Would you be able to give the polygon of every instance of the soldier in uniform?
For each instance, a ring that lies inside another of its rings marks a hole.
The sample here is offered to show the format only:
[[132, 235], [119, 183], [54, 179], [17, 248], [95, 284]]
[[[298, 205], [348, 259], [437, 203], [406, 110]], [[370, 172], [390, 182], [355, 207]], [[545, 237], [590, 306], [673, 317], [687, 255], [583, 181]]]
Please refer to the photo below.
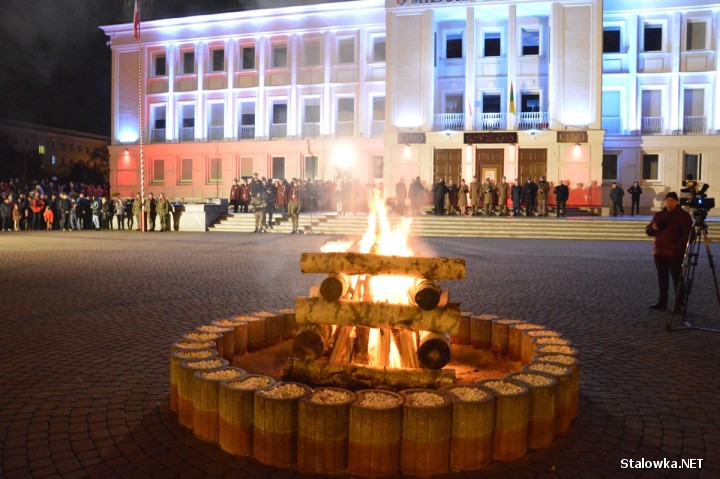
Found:
[[141, 194], [137, 192], [135, 199], [132, 204], [132, 214], [136, 220], [137, 226], [136, 231], [141, 231], [142, 227], [141, 219], [142, 209], [142, 201]]
[[494, 186], [490, 178], [486, 178], [486, 179], [482, 186], [483, 200], [483, 207], [485, 216], [489, 216], [492, 215], [493, 209], [493, 198]]
[[537, 185], [537, 196], [538, 212], [538, 216], [547, 216], [547, 211], [546, 207], [547, 203], [547, 194], [550, 189], [550, 184], [546, 181], [545, 176], [541, 176]]
[[300, 205], [298, 201], [296, 193], [292, 193], [291, 198], [288, 204], [288, 213], [290, 216], [292, 223], [292, 230], [291, 234], [299, 234], [299, 221]]
[[470, 200], [472, 212], [473, 216], [478, 214], [478, 208], [480, 197], [480, 193], [482, 188], [477, 176], [473, 176], [473, 180], [469, 186]]
[[250, 205], [253, 209], [255, 217], [255, 228], [254, 233], [264, 232], [263, 223], [264, 212], [266, 204], [264, 200], [262, 191], [258, 191], [251, 201]]
[[458, 194], [459, 190], [457, 185], [455, 185], [453, 180], [449, 178], [448, 186], [447, 184], [448, 192], [446, 199], [446, 215], [455, 215], [457, 210], [458, 204]]
[[150, 192], [147, 199], [145, 200], [145, 204], [144, 206], [146, 214], [148, 218], [148, 231], [155, 231], [155, 225], [157, 214], [157, 201], [155, 200], [152, 192]]
[[502, 176], [501, 180], [497, 185], [497, 189], [499, 212], [499, 216], [505, 216], [508, 214], [507, 203], [508, 195], [510, 187], [506, 180], [506, 176]]
[[514, 217], [520, 216], [521, 209], [522, 195], [522, 191], [523, 189], [520, 183], [520, 178], [516, 178], [514, 183], [511, 187], [511, 196], [513, 212]]
[[156, 203], [156, 210], [160, 220], [160, 232], [168, 231], [168, 221], [172, 207], [167, 199], [165, 198], [164, 193], [160, 193], [158, 199]]
[[523, 187], [522, 194], [522, 198], [525, 203], [526, 211], [526, 216], [533, 216], [533, 210], [534, 210], [537, 192], [537, 186], [534, 182], [533, 177], [528, 177], [526, 184]]
[[461, 215], [467, 215], [467, 205], [468, 207], [467, 199], [467, 195], [469, 190], [467, 185], [464, 179], [461, 179], [461, 182], [458, 188], [458, 206]]

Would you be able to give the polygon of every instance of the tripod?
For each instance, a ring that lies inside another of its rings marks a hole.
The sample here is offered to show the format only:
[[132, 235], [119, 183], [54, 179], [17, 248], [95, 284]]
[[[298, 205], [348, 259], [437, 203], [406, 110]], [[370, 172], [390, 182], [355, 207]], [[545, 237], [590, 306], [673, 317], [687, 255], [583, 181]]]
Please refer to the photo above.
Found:
[[700, 251], [700, 244], [704, 242], [709, 265], [712, 273], [717, 300], [720, 305], [720, 292], [708, 235], [708, 227], [705, 221], [708, 212], [702, 210], [694, 212], [691, 232], [688, 240], [682, 265], [681, 274], [675, 292], [675, 306], [671, 315], [666, 324], [667, 331], [671, 331], [673, 322], [676, 315], [681, 315], [685, 329], [701, 329], [709, 331], [720, 332], [718, 329], [702, 328], [694, 326], [686, 319], [690, 295], [692, 291], [696, 266], [698, 262]]

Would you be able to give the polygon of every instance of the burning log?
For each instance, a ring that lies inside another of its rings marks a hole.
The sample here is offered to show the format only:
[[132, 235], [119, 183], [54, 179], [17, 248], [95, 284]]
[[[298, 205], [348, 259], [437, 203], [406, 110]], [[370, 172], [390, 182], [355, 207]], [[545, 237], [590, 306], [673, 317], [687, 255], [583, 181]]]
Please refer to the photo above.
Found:
[[465, 260], [461, 258], [433, 258], [390, 256], [384, 255], [344, 252], [342, 253], [302, 253], [301, 258], [301, 272], [306, 273], [343, 273], [347, 275], [367, 274], [372, 275], [397, 275], [419, 277], [434, 280], [460, 280], [465, 278]]
[[428, 311], [432, 310], [439, 306], [443, 306], [447, 304], [448, 300], [448, 295], [447, 291], [443, 291], [435, 282], [420, 278], [416, 280], [410, 289], [409, 294], [410, 299], [418, 306], [422, 309]]
[[415, 332], [407, 330], [393, 329], [392, 334], [400, 356], [401, 363], [401, 367], [406, 368], [419, 368], [419, 363], [417, 353], [417, 348]]
[[219, 444], [223, 450], [232, 454], [248, 456], [252, 455], [253, 446], [254, 394], [256, 390], [270, 387], [275, 384], [275, 380], [269, 376], [253, 374], [239, 380], [221, 381], [218, 398], [218, 420]]
[[300, 331], [295, 336], [293, 343], [293, 356], [300, 359], [318, 359], [328, 348], [331, 337], [331, 327], [328, 325], [321, 325], [309, 324], [302, 327]]
[[340, 273], [333, 273], [326, 278], [320, 285], [320, 294], [327, 302], [333, 302], [343, 297], [347, 294], [350, 287], [350, 279], [347, 275]]
[[451, 355], [451, 346], [449, 334], [440, 334], [429, 331], [422, 331], [420, 335], [420, 340], [418, 350], [418, 358], [423, 367], [433, 370], [438, 370], [444, 367], [450, 361]]
[[455, 385], [455, 370], [451, 369], [436, 370], [399, 368], [386, 368], [349, 364], [326, 363], [319, 361], [306, 361], [293, 358], [288, 361], [283, 372], [283, 379], [313, 384], [319, 386], [335, 386], [349, 389], [368, 388], [379, 388], [397, 390], [408, 388], [436, 388]]
[[344, 326], [357, 325], [379, 328], [384, 327], [434, 331], [440, 333], [454, 333], [458, 331], [459, 325], [459, 309], [452, 304], [445, 307], [439, 307], [431, 311], [424, 311], [413, 305], [407, 305], [358, 301], [341, 300], [331, 303], [319, 298], [297, 297], [296, 302], [296, 324], [332, 324]]
[[333, 349], [330, 356], [329, 362], [334, 363], [342, 363], [347, 353], [351, 353], [352, 349], [352, 340], [351, 335], [353, 331], [353, 326], [343, 326], [338, 328], [337, 327], [333, 341]]
[[392, 335], [390, 328], [380, 328], [379, 331], [378, 350], [377, 354], [378, 362], [378, 367], [388, 367], [390, 364], [390, 358]]
[[352, 360], [357, 364], [369, 364], [369, 344], [370, 328], [362, 326], [355, 326], [355, 333], [354, 350]]
[[416, 389], [402, 391], [405, 401], [403, 407], [403, 434], [401, 446], [401, 473], [413, 477], [427, 477], [448, 471], [450, 456], [450, 445], [452, 422], [452, 402], [444, 395], [438, 392], [425, 389]]

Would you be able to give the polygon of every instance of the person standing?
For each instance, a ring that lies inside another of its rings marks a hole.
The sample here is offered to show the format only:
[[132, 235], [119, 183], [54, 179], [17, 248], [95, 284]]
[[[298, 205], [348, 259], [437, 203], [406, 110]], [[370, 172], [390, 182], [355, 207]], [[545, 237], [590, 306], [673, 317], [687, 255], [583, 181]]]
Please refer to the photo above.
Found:
[[556, 217], [566, 217], [566, 204], [569, 197], [569, 190], [568, 186], [564, 184], [560, 179], [558, 185], [554, 189], [554, 193], [556, 197]]
[[290, 200], [288, 203], [288, 213], [291, 219], [292, 223], [292, 230], [291, 234], [299, 234], [299, 221], [300, 205], [297, 198], [297, 194], [293, 192]]
[[477, 176], [473, 176], [473, 179], [469, 186], [469, 190], [471, 210], [473, 216], [476, 216], [478, 213], [478, 208], [480, 200], [480, 196], [482, 188], [482, 185], [479, 180]]
[[45, 207], [44, 216], [44, 218], [46, 226], [47, 231], [51, 231], [53, 229], [54, 213], [50, 205], [49, 205]]
[[467, 203], [467, 196], [469, 189], [464, 179], [461, 179], [461, 182], [458, 188], [458, 207], [462, 216], [467, 214], [468, 201]]
[[156, 202], [156, 211], [158, 216], [160, 220], [160, 232], [170, 231], [169, 224], [170, 214], [172, 211], [172, 207], [170, 203], [166, 198], [163, 193], [160, 193], [158, 198]]
[[414, 217], [420, 214], [420, 209], [424, 201], [425, 201], [426, 191], [421, 182], [420, 177], [416, 177], [411, 184], [409, 190], [409, 195], [411, 207], [411, 212]]
[[100, 220], [102, 212], [101, 209], [101, 203], [99, 199], [94, 196], [91, 196], [91, 201], [92, 223], [95, 230], [100, 230]]
[[399, 182], [395, 185], [396, 195], [396, 210], [399, 215], [405, 215], [405, 205], [408, 194], [407, 188], [403, 178], [400, 178]]
[[30, 202], [30, 207], [32, 214], [32, 230], [36, 231], [41, 229], [42, 225], [43, 218], [43, 214], [45, 207], [44, 201], [41, 198], [39, 193], [35, 193], [34, 197]]
[[125, 212], [126, 206], [121, 196], [117, 196], [115, 203], [115, 213], [117, 220], [118, 226], [118, 230], [124, 230]]
[[435, 215], [444, 215], [444, 208], [445, 196], [448, 192], [448, 189], [443, 178], [438, 177], [436, 182], [433, 186], [432, 190], [434, 202], [435, 210]]
[[631, 210], [630, 215], [638, 214], [639, 216], [639, 211], [640, 197], [642, 194], [642, 189], [638, 182], [639, 181], [634, 181], [631, 187], [627, 191], [631, 197]]
[[239, 188], [240, 202], [239, 201], [240, 208], [240, 212], [244, 213], [248, 213], [248, 207], [250, 202], [251, 196], [250, 191], [250, 187], [245, 179], [242, 184], [241, 183]]
[[276, 189], [272, 183], [268, 180], [266, 187], [264, 199], [265, 203], [265, 212], [263, 220], [263, 227], [267, 229], [273, 229], [273, 217], [275, 206], [277, 194]]
[[446, 198], [446, 215], [455, 215], [457, 210], [458, 204], [458, 197], [459, 189], [457, 185], [455, 185], [453, 179], [449, 179], [447, 187], [448, 191]]
[[233, 181], [234, 183], [231, 187], [229, 201], [233, 208], [233, 213], [238, 213], [238, 209], [240, 204], [240, 187], [238, 183], [238, 179], [236, 177]]
[[137, 193], [132, 205], [132, 213], [134, 218], [137, 223], [137, 227], [136, 231], [142, 231], [142, 221], [141, 217], [142, 213], [142, 201], [141, 194]]
[[[665, 310], [668, 302], [669, 278], [672, 278], [675, 291], [677, 291], [684, 256], [686, 247], [692, 227], [692, 216], [677, 205], [679, 200], [676, 192], [671, 191], [665, 195], [665, 207], [654, 215], [651, 221], [646, 227], [646, 234], [654, 238], [653, 245], [653, 256], [657, 274], [659, 293], [657, 302], [649, 306], [652, 310]], [[676, 295], [674, 308], [677, 313], [683, 308], [682, 295]]]
[[522, 192], [523, 188], [520, 182], [520, 178], [516, 178], [513, 185], [511, 186], [510, 191], [511, 198], [513, 211], [513, 216], [516, 217], [520, 216], [522, 197]]
[[152, 192], [150, 192], [144, 204], [144, 208], [148, 219], [148, 231], [154, 231], [155, 229], [157, 213], [157, 201], [155, 200]]
[[624, 190], [619, 187], [617, 183], [613, 183], [609, 195], [612, 203], [611, 214], [614, 217], [620, 214], [620, 216], [624, 215], [624, 211], [622, 203], [623, 198], [624, 194]]
[[534, 177], [528, 177], [526, 184], [523, 186], [522, 195], [523, 200], [525, 204], [526, 210], [526, 216], [533, 216], [534, 211], [537, 192], [538, 187], [534, 182]]
[[498, 199], [499, 215], [502, 216], [506, 216], [508, 213], [507, 203], [510, 186], [508, 184], [505, 176], [503, 176], [499, 182], [496, 187]]
[[0, 206], [0, 217], [2, 220], [2, 231], [13, 231], [13, 212], [16, 205], [11, 201], [9, 197], [4, 197]]
[[264, 232], [263, 223], [265, 204], [262, 191], [258, 191], [251, 201], [250, 205], [253, 209], [254, 214], [255, 218], [255, 228], [254, 233]]
[[483, 201], [483, 211], [485, 216], [489, 216], [492, 215], [494, 207], [493, 202], [493, 196], [495, 188], [492, 182], [488, 176], [482, 185]]
[[57, 201], [57, 209], [60, 215], [60, 220], [59, 227], [64, 231], [69, 231], [70, 225], [70, 215], [72, 208], [72, 203], [70, 199], [66, 193], [61, 193], [60, 197]]
[[545, 176], [541, 176], [537, 185], [537, 194], [538, 216], [547, 216], [547, 195], [550, 189], [550, 184], [546, 181]]

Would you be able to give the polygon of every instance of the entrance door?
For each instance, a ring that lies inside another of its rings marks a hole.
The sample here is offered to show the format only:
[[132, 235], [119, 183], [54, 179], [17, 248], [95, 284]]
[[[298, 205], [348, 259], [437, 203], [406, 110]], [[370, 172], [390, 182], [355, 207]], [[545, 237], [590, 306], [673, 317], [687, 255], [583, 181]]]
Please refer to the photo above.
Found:
[[482, 183], [487, 177], [497, 183], [504, 173], [504, 149], [476, 149], [475, 170], [475, 174]]
[[547, 165], [547, 149], [519, 149], [519, 172], [521, 183], [524, 183], [529, 176], [535, 177], [534, 178], [537, 183], [539, 176], [546, 175]]
[[457, 184], [459, 184], [461, 177], [462, 150], [458, 149], [435, 149], [434, 156], [433, 184], [438, 177], [445, 178], [446, 184], [450, 178]]

